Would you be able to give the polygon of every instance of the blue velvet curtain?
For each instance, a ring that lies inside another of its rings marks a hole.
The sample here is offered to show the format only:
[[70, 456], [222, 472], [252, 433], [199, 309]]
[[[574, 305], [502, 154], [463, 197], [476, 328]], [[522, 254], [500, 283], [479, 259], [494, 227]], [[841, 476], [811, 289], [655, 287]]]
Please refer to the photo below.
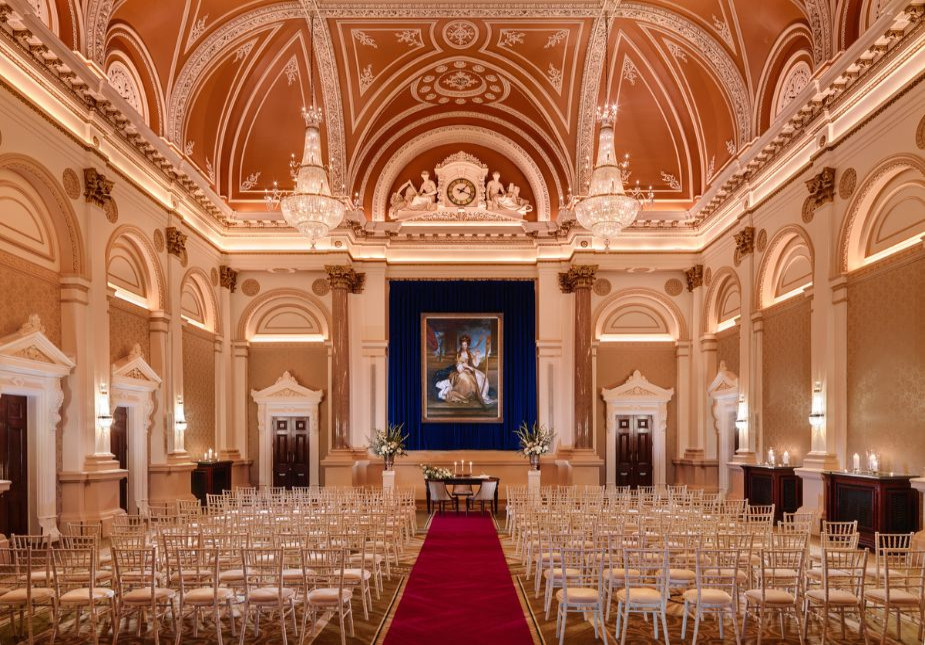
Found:
[[[535, 316], [535, 290], [533, 281], [392, 281], [390, 285], [388, 382], [389, 420], [393, 423], [404, 423], [409, 436], [408, 447], [413, 450], [498, 449], [515, 450], [518, 446], [514, 431], [522, 421], [532, 424], [537, 417]], [[470, 423], [422, 423], [421, 368], [421, 313], [503, 313], [503, 424]]]

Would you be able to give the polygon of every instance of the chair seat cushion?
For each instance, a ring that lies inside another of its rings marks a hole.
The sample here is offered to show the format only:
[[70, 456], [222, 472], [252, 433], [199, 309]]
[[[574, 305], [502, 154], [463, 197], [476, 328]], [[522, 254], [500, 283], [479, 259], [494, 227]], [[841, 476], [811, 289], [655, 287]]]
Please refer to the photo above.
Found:
[[316, 605], [329, 606], [331, 605], [336, 606], [350, 600], [352, 596], [352, 589], [343, 589], [341, 592], [334, 588], [321, 588], [310, 591], [308, 595], [308, 603]]
[[[850, 592], [843, 590], [830, 590], [828, 600], [829, 604], [844, 605], [858, 605], [860, 602], [859, 598]], [[822, 602], [827, 601], [824, 589], [814, 589], [806, 593], [806, 597], [815, 601]]]
[[[27, 588], [21, 588], [7, 591], [0, 596], [0, 604], [21, 604], [27, 601]], [[54, 590], [49, 588], [32, 587], [32, 602], [40, 602], [46, 600], [54, 596]]]
[[[585, 604], [590, 605], [597, 604], [599, 600], [598, 590], [591, 588], [569, 587], [567, 591], [569, 604]], [[562, 603], [565, 598], [565, 594], [564, 590], [559, 590], [556, 595], [557, 600]]]
[[[62, 603], [87, 603], [91, 601], [91, 589], [87, 588], [82, 588], [69, 591], [62, 595], [59, 600]], [[96, 587], [92, 589], [92, 601], [97, 601], [109, 599], [114, 597], [114, 590], [109, 588], [104, 588]]]
[[[551, 576], [557, 579], [561, 579], [563, 576], [563, 569], [560, 567], [555, 567], [550, 570], [548, 568], [544, 573], [544, 577], [548, 579]], [[570, 578], [580, 577], [581, 573], [579, 569], [571, 568], [566, 568], [564, 574], [565, 577]]]
[[288, 600], [294, 596], [295, 592], [293, 589], [284, 587], [283, 588], [265, 587], [264, 588], [248, 589], [247, 598], [250, 602], [257, 603], [275, 603], [281, 600]]
[[[122, 594], [121, 598], [122, 602], [129, 603], [149, 603], [152, 599], [152, 594], [151, 589], [146, 587], [133, 590], [126, 593]], [[153, 594], [155, 600], [163, 600], [171, 598], [175, 596], [176, 592], [172, 589], [160, 588], [155, 588]]]
[[[778, 589], [767, 589], [764, 596], [766, 604], [777, 605], [784, 605], [793, 604], [795, 601], [793, 594], [787, 591]], [[760, 603], [762, 599], [762, 589], [752, 589], [745, 592], [745, 595], [748, 600]]]
[[357, 581], [361, 580], [366, 581], [370, 579], [373, 575], [369, 571], [357, 568], [349, 568], [344, 570], [344, 577], [346, 581]]
[[[890, 589], [889, 600], [891, 605], [918, 605], [920, 598], [916, 595], [904, 590], [898, 589]], [[865, 598], [881, 604], [886, 603], [887, 597], [887, 593], [886, 589], [881, 588], [865, 590]]]
[[231, 569], [219, 572], [219, 581], [224, 582], [243, 581], [244, 577], [243, 569], [239, 568], [235, 569]]
[[662, 600], [662, 593], [653, 588], [637, 587], [636, 588], [622, 589], [618, 591], [617, 596], [620, 601], [628, 601], [633, 604], [641, 604], [657, 606], [661, 604]]
[[[293, 580], [301, 580], [303, 576], [303, 570], [300, 568], [287, 568], [283, 569], [282, 576], [284, 580], [292, 581]], [[306, 572], [311, 576], [311, 571]]]
[[795, 578], [799, 575], [797, 570], [789, 568], [770, 568], [763, 571], [768, 578]]
[[[708, 589], [701, 589], [700, 602], [704, 605], [718, 605], [716, 606], [728, 605], [732, 603], [732, 597], [726, 592], [720, 589]], [[682, 596], [685, 601], [692, 603], [698, 603], [698, 593], [696, 589], [691, 589], [684, 592]]]
[[232, 595], [232, 590], [221, 587], [217, 588], [211, 587], [200, 587], [187, 592], [184, 597], [184, 601], [196, 604], [203, 603], [211, 603], [216, 599], [220, 602], [228, 600]]
[[669, 580], [672, 582], [690, 582], [696, 579], [696, 575], [695, 571], [688, 569], [669, 569]]

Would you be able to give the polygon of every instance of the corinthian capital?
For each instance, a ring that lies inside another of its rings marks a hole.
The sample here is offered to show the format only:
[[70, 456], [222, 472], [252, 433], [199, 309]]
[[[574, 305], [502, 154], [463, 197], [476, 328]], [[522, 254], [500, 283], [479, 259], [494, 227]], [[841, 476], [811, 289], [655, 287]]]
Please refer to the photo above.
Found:
[[594, 283], [598, 265], [573, 265], [567, 272], [559, 273], [559, 286], [563, 293], [571, 293], [580, 288], [591, 288]]
[[361, 293], [363, 289], [365, 281], [365, 273], [356, 272], [352, 267], [344, 265], [326, 265], [325, 270], [328, 275], [328, 281], [332, 289], [346, 289], [348, 293]]

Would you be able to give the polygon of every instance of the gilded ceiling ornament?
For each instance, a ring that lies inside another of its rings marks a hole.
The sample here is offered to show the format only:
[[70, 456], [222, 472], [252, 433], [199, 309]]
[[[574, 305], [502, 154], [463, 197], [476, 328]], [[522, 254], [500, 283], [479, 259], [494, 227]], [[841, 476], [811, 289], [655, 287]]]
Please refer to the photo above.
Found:
[[80, 181], [76, 172], [70, 168], [66, 168], [63, 173], [62, 181], [65, 192], [70, 199], [75, 200], [80, 197]]
[[703, 272], [704, 268], [702, 264], [698, 264], [693, 266], [687, 270], [685, 272], [687, 287], [688, 291], [693, 292], [694, 289], [703, 286]]
[[810, 198], [812, 199], [815, 207], [818, 207], [825, 203], [833, 201], [835, 193], [835, 169], [830, 167], [824, 167], [821, 172], [805, 182], [808, 189]]
[[219, 266], [220, 282], [221, 287], [226, 288], [232, 293], [234, 293], [236, 289], [238, 272], [225, 265]]
[[916, 144], [919, 149], [925, 149], [925, 116], [923, 116], [919, 122], [916, 132], [916, 139], [915, 137]]
[[155, 249], [159, 254], [165, 250], [165, 240], [164, 235], [160, 229], [156, 229], [154, 232], [154, 245]]
[[759, 253], [763, 253], [767, 246], [767, 232], [765, 229], [761, 229], [757, 236], [756, 244], [756, 248]]
[[579, 289], [585, 288], [589, 289], [593, 286], [598, 265], [572, 265], [567, 272], [558, 273], [559, 286], [563, 293], [572, 293]]
[[312, 284], [312, 291], [315, 295], [323, 297], [330, 293], [330, 286], [329, 281], [323, 278], [319, 278], [314, 280]]
[[606, 278], [600, 278], [596, 279], [592, 288], [594, 293], [599, 296], [603, 297], [609, 295], [612, 289], [612, 285], [610, 281]]
[[857, 171], [853, 168], [848, 168], [843, 172], [839, 181], [839, 196], [843, 199], [849, 199], [853, 194], [856, 188], [857, 182]]
[[740, 264], [743, 258], [754, 252], [755, 238], [755, 227], [747, 226], [734, 235], [736, 246], [734, 256], [734, 260], [737, 267]]
[[175, 227], [168, 227], [165, 229], [166, 237], [166, 246], [168, 253], [182, 259], [186, 252], [186, 247], [187, 235]]
[[111, 192], [114, 186], [114, 182], [108, 179], [94, 168], [90, 167], [84, 169], [84, 196], [87, 202], [95, 204], [103, 208], [111, 198]]
[[[241, 290], [244, 295], [251, 297], [256, 296], [261, 291], [261, 285], [256, 279], [245, 279], [241, 286]], [[327, 283], [321, 279], [322, 282]], [[313, 288], [314, 290], [314, 283]]]
[[344, 289], [349, 293], [357, 294], [362, 292], [365, 282], [365, 273], [356, 272], [352, 267], [343, 265], [326, 265], [325, 270], [328, 275], [329, 284], [332, 289]]
[[671, 278], [665, 282], [664, 289], [667, 294], [671, 296], [677, 296], [681, 294], [684, 288], [682, 283], [679, 279], [675, 278]]

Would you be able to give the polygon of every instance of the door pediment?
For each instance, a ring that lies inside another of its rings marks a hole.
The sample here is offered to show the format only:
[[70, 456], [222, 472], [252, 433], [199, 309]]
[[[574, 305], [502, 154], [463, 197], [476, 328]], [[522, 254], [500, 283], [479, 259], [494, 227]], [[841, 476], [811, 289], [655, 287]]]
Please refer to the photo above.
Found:
[[129, 355], [112, 364], [112, 387], [149, 391], [156, 390], [162, 380], [152, 367], [147, 363], [142, 354], [140, 346], [136, 343]]
[[624, 384], [608, 389], [603, 387], [601, 395], [605, 402], [612, 403], [620, 401], [649, 402], [655, 403], [669, 401], [673, 396], [674, 392], [673, 388], [666, 389], [652, 383], [637, 369]]
[[59, 377], [67, 376], [76, 364], [54, 344], [45, 334], [45, 329], [38, 315], [33, 313], [19, 330], [0, 339], [0, 368], [12, 372], [23, 374]]
[[251, 390], [251, 395], [254, 401], [259, 404], [265, 404], [275, 402], [291, 402], [296, 399], [315, 404], [320, 403], [324, 392], [310, 389], [299, 384], [289, 371], [285, 371], [281, 377], [272, 385], [262, 390]]

